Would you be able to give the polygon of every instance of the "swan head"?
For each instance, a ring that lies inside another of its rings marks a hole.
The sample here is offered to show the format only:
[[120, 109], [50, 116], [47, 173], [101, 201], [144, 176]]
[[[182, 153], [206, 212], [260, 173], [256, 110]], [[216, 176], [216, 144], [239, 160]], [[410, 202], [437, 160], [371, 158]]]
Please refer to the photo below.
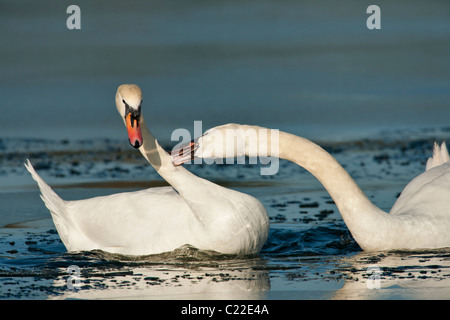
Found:
[[127, 128], [129, 140], [130, 143], [133, 147], [138, 148], [143, 145], [143, 140], [141, 132], [141, 121], [142, 117], [141, 115], [142, 93], [141, 89], [137, 85], [131, 84], [124, 84], [119, 86], [115, 97], [116, 105], [117, 109], [123, 120]]
[[248, 139], [246, 140], [245, 132], [241, 127], [241, 125], [232, 123], [224, 125], [218, 126], [208, 130], [201, 136], [192, 140], [171, 151], [172, 161], [175, 166], [183, 164], [198, 158], [207, 159], [218, 159], [240, 157], [245, 155], [249, 146]]

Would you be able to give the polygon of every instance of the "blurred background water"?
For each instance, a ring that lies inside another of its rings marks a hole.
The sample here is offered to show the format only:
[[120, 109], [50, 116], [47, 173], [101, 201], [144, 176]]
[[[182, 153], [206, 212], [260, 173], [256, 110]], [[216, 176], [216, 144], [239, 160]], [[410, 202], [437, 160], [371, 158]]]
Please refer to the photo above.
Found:
[[[107, 297], [106, 290], [99, 293], [95, 289], [131, 287], [129, 279], [147, 279], [134, 296], [167, 297], [204, 297], [199, 293], [216, 292], [218, 297], [242, 297], [234, 289], [243, 288], [254, 298], [407, 298], [448, 297], [448, 252], [392, 253], [363, 254], [352, 238], [328, 195], [312, 177], [284, 161], [276, 177], [260, 177], [258, 169], [250, 166], [189, 166], [197, 174], [258, 197], [267, 207], [272, 224], [269, 240], [260, 257], [242, 261], [214, 258], [195, 265], [156, 261], [109, 263], [103, 254], [68, 255], [60, 242], [35, 186], [21, 164], [29, 157], [46, 180], [55, 185], [65, 199], [83, 198], [164, 183], [128, 144], [122, 122], [115, 109], [114, 97], [117, 86], [123, 83], [138, 83], [144, 91], [143, 112], [152, 131], [163, 144], [171, 146], [170, 135], [175, 128], [186, 128], [192, 132], [195, 119], [203, 121], [203, 130], [229, 122], [256, 124], [291, 132], [318, 141], [337, 157], [377, 205], [388, 211], [405, 184], [424, 169], [424, 162], [430, 154], [433, 140], [448, 140], [450, 133], [450, 2], [444, 1], [308, 1], [134, 1], [22, 1], [2, 0], [0, 4], [0, 161], [0, 282], [0, 298], [40, 298], [65, 296], [66, 267], [75, 263], [83, 267], [90, 282], [78, 297]], [[383, 270], [384, 291], [367, 291], [363, 280], [368, 263], [377, 263]], [[368, 30], [366, 7], [376, 3], [381, 9], [381, 30]], [[68, 30], [66, 9], [73, 3], [81, 8], [81, 30]], [[247, 272], [243, 279], [260, 279], [242, 284], [236, 273]], [[172, 282], [176, 284], [161, 291], [148, 290]], [[233, 288], [211, 286], [218, 283], [236, 284]], [[129, 282], [120, 287], [114, 275]], [[195, 279], [203, 289], [194, 289]], [[115, 292], [111, 297], [120, 297], [124, 292]]]
[[366, 26], [368, 1], [345, 0], [337, 1], [316, 1], [225, 1], [219, 2], [197, 1], [77, 1], [81, 11], [81, 30], [68, 30], [66, 26], [68, 1], [2, 1], [0, 5], [0, 30], [3, 44], [0, 53], [1, 108], [7, 110], [0, 119], [0, 135], [5, 136], [39, 136], [72, 138], [80, 136], [123, 137], [123, 127], [114, 107], [114, 96], [117, 86], [123, 83], [137, 83], [143, 88], [145, 100], [145, 115], [158, 138], [168, 140], [174, 128], [192, 128], [194, 120], [202, 120], [205, 128], [229, 122], [252, 123], [283, 129], [311, 137], [345, 135], [359, 136], [387, 128], [448, 126], [450, 117], [449, 97], [450, 93], [450, 19], [449, 4], [445, 1], [378, 1], [381, 11], [381, 30], [369, 30]]

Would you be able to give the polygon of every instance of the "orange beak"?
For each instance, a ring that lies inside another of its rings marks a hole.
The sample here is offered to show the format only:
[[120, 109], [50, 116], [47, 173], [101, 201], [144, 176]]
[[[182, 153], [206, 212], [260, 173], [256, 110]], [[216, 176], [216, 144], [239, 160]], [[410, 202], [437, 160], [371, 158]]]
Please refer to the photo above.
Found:
[[139, 120], [138, 118], [133, 117], [131, 113], [129, 113], [126, 117], [126, 125], [130, 144], [135, 148], [140, 148], [138, 147], [142, 146], [143, 142]]

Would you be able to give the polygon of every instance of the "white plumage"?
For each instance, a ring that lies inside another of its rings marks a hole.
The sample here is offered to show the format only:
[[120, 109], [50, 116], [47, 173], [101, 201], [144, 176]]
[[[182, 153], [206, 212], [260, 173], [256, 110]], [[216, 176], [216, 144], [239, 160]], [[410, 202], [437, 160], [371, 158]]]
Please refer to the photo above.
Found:
[[[264, 155], [272, 155], [266, 151], [276, 151], [276, 155], [293, 162], [306, 169], [318, 179], [330, 194], [337, 206], [345, 222], [356, 241], [365, 250], [379, 250], [433, 248], [450, 247], [450, 168], [449, 155], [444, 142], [440, 147], [435, 143], [433, 155], [427, 162], [426, 171], [414, 179], [406, 186], [388, 214], [374, 205], [365, 195], [350, 176], [334, 158], [319, 146], [308, 140], [291, 134], [280, 131], [275, 143], [270, 138], [256, 141], [259, 147], [249, 146], [244, 134], [239, 133], [256, 132], [253, 136], [260, 137], [259, 131], [267, 132], [266, 128], [255, 126], [228, 124], [208, 130], [205, 135], [197, 139], [194, 148], [189, 148], [190, 152], [174, 159], [174, 164], [179, 164], [189, 160], [194, 156], [200, 158], [223, 154], [227, 151], [227, 158], [242, 153], [256, 155], [255, 150], [263, 151]], [[226, 134], [238, 130], [234, 136], [242, 140], [240, 150], [227, 148], [224, 144]]]
[[39, 185], [42, 199], [49, 210], [61, 239], [68, 251], [83, 251], [99, 249], [113, 253], [132, 255], [145, 255], [171, 251], [187, 244], [203, 250], [211, 250], [228, 254], [257, 254], [267, 239], [269, 222], [266, 210], [256, 198], [218, 185], [194, 175], [182, 167], [176, 167], [172, 164], [171, 157], [161, 147], [148, 129], [140, 112], [142, 97], [141, 89], [134, 85], [123, 85], [118, 88], [116, 96], [116, 106], [127, 127], [131, 145], [139, 148], [143, 155], [158, 172], [173, 187], [158, 187], [135, 192], [127, 192], [77, 201], [64, 201], [40, 178], [29, 161], [25, 166]]

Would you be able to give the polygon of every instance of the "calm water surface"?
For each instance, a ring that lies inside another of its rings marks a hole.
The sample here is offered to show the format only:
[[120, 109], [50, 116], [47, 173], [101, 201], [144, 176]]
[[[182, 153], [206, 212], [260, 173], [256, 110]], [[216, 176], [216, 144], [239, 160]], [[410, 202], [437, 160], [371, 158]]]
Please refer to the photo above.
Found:
[[[317, 141], [339, 160], [376, 205], [388, 211], [407, 182], [422, 172], [434, 140], [450, 142], [450, 59], [450, 3], [439, 1], [377, 1], [382, 11], [382, 30], [371, 31], [366, 28], [366, 3], [347, 1], [229, 1], [222, 3], [171, 1], [77, 1], [82, 15], [81, 30], [69, 31], [66, 27], [66, 2], [3, 1], [0, 5], [0, 34], [4, 43], [0, 52], [0, 244], [0, 299], [129, 298], [164, 299], [244, 298], [261, 299], [450, 299], [450, 252], [444, 249], [436, 251], [364, 253], [355, 243], [329, 195], [309, 173], [291, 163], [282, 161], [277, 176], [261, 176], [258, 165], [186, 166], [197, 175], [257, 197], [267, 208], [271, 222], [270, 236], [260, 255], [249, 257], [223, 256], [184, 247], [172, 253], [136, 258], [113, 256], [104, 252], [67, 253], [56, 232], [48, 212], [39, 197], [37, 188], [22, 164], [29, 157], [39, 173], [64, 199], [72, 200], [166, 184], [126, 141], [125, 130], [114, 106], [114, 92], [120, 83], [138, 83], [144, 90], [143, 112], [152, 131], [167, 148], [176, 143], [169, 140], [173, 129], [185, 128], [193, 132], [193, 121], [202, 120], [203, 130], [229, 122], [256, 124], [288, 131]], [[381, 289], [372, 289], [376, 278]]]

